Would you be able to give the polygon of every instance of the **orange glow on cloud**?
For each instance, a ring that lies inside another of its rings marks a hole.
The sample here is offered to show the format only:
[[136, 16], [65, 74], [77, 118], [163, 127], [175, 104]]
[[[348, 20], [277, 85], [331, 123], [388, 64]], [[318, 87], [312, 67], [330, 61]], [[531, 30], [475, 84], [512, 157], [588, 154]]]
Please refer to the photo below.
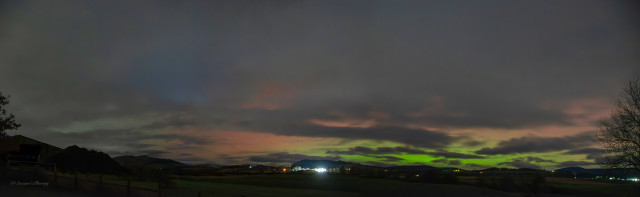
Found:
[[186, 153], [193, 157], [202, 158], [215, 163], [219, 162], [223, 162], [222, 158], [226, 155], [242, 159], [243, 160], [230, 163], [235, 164], [247, 162], [247, 156], [262, 155], [275, 152], [301, 153], [308, 154], [308, 151], [328, 146], [334, 146], [341, 143], [342, 139], [336, 138], [314, 137], [285, 136], [270, 133], [266, 133], [245, 131], [227, 131], [188, 129], [183, 128], [172, 131], [168, 133], [179, 133], [190, 136], [199, 136], [211, 140], [211, 143], [203, 144], [185, 144], [179, 140], [172, 140], [168, 141], [160, 140], [145, 141], [148, 143], [160, 145], [165, 147], [175, 156]]
[[303, 147], [308, 147], [316, 145], [322, 146], [328, 144], [334, 144], [341, 140], [339, 139], [333, 138], [311, 137], [285, 136], [268, 133], [264, 133], [244, 131], [223, 131], [219, 132], [214, 132], [209, 138], [219, 141], [209, 146], [212, 151], [223, 154], [233, 154], [245, 152], [247, 153], [256, 151], [265, 152], [293, 151], [292, 149]]
[[240, 106], [240, 108], [247, 109], [253, 109], [276, 110], [282, 108], [283, 102], [292, 99], [295, 91], [295, 88], [289, 86], [278, 84], [267, 84], [259, 86], [256, 91], [255, 89], [255, 94], [246, 102]]
[[592, 124], [597, 121], [608, 117], [612, 111], [614, 107], [614, 103], [613, 102], [601, 99], [583, 99], [569, 102], [563, 110], [565, 114], [571, 115], [574, 117], [571, 121], [576, 124]]
[[[201, 130], [196, 128], [182, 127], [167, 132], [174, 133], [181, 133], [192, 136], [199, 136], [212, 140], [210, 144], [184, 146], [179, 140], [150, 142], [156, 144], [163, 143], [185, 153], [189, 153], [195, 156], [216, 161], [222, 155], [231, 155], [238, 158], [277, 152], [299, 153], [308, 155], [323, 154], [327, 147], [348, 147], [341, 138], [318, 137], [287, 136], [270, 133], [230, 130], [226, 131], [214, 130]], [[584, 99], [543, 105], [543, 109], [560, 110], [567, 115], [565, 121], [573, 124], [557, 124], [535, 125], [524, 128], [493, 128], [483, 127], [469, 128], [443, 127], [421, 124], [411, 124], [395, 125], [410, 128], [427, 130], [446, 133], [453, 136], [464, 137], [484, 142], [483, 147], [494, 145], [500, 141], [527, 136], [554, 137], [569, 136], [584, 132], [594, 132], [598, 130], [597, 122], [600, 118], [608, 116], [614, 104], [609, 101], [594, 99]], [[367, 113], [359, 115], [338, 111], [332, 111], [327, 114], [335, 118], [322, 119], [316, 118], [307, 120], [307, 124], [329, 127], [358, 128], [371, 128], [382, 124], [386, 125], [391, 123], [386, 122], [390, 115], [379, 110], [372, 110]], [[281, 107], [275, 98], [282, 99], [291, 98], [287, 96], [273, 96], [280, 94], [281, 90], [268, 88], [254, 100], [243, 106], [247, 108], [258, 108], [270, 110], [275, 110]], [[436, 107], [418, 112], [426, 116], [439, 112]], [[452, 146], [452, 148], [468, 148], [461, 143]]]
[[369, 128], [374, 126], [378, 123], [376, 121], [372, 119], [364, 121], [352, 120], [338, 120], [340, 121], [332, 120], [328, 120], [312, 119], [308, 121], [308, 122], [312, 124], [317, 125], [328, 127], [340, 127], [361, 128]]

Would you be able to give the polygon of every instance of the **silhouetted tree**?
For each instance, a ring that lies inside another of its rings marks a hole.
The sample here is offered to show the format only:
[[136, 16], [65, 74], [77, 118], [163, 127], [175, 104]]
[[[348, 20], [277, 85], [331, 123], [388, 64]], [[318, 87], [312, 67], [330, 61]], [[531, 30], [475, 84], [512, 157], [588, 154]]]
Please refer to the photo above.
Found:
[[7, 110], [3, 107], [8, 104], [9, 104], [9, 95], [5, 96], [0, 91], [0, 138], [3, 138], [8, 136], [5, 132], [5, 130], [14, 130], [20, 127], [22, 125], [20, 124], [15, 122], [15, 117], [13, 114], [9, 113], [7, 115]]
[[621, 97], [618, 101], [615, 109], [612, 113], [610, 119], [605, 119], [600, 122], [601, 129], [597, 136], [599, 140], [605, 148], [605, 155], [600, 159], [600, 163], [606, 166], [613, 167], [631, 167], [640, 170], [640, 76], [634, 80], [630, 81], [628, 85], [623, 91]]
[[108, 155], [104, 153], [92, 150], [88, 150], [74, 145], [66, 148], [60, 153], [55, 156], [53, 160], [61, 170], [68, 172], [92, 173], [109, 174], [119, 174], [125, 172], [124, 168], [114, 160]]

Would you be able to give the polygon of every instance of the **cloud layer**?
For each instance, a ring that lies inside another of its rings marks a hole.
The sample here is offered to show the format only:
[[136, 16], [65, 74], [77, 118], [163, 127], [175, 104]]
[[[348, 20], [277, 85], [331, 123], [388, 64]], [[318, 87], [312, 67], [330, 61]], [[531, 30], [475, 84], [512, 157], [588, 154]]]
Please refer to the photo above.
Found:
[[[23, 126], [15, 132], [60, 146], [80, 144], [115, 154], [156, 154], [168, 156], [213, 152], [195, 156], [207, 162], [220, 163], [291, 161], [298, 158], [372, 155], [389, 162], [428, 162], [436, 158], [457, 158], [465, 165], [473, 164], [463, 159], [493, 158], [489, 163], [512, 162], [513, 154], [565, 151], [564, 156], [587, 155], [587, 160], [595, 158], [588, 134], [601, 114], [608, 112], [625, 81], [640, 73], [638, 12], [637, 5], [620, 2], [586, 1], [577, 6], [572, 2], [560, 2], [552, 5], [542, 2], [496, 2], [490, 5], [479, 2], [400, 2], [378, 1], [366, 2], [320, 1], [290, 2], [286, 1], [232, 2], [219, 1], [147, 3], [126, 1], [80, 2], [15, 1], [0, 3], [0, 90], [12, 96], [8, 109]], [[234, 136], [245, 145], [252, 144], [261, 147], [267, 142], [255, 138], [267, 136], [283, 140], [282, 144], [296, 144], [267, 152], [259, 149], [249, 151], [225, 140]], [[295, 143], [302, 138], [307, 141], [332, 141], [322, 146]], [[424, 161], [407, 157], [401, 155], [426, 155]], [[496, 147], [477, 147], [498, 142]], [[246, 133], [261, 133], [252, 137]]]
[[473, 159], [484, 158], [483, 156], [467, 154], [451, 152], [443, 151], [433, 151], [431, 152], [413, 148], [407, 147], [378, 147], [374, 149], [360, 146], [356, 146], [345, 151], [327, 151], [327, 154], [342, 155], [368, 155], [391, 154], [397, 154], [395, 155], [404, 154], [429, 155], [434, 157], [455, 158]]
[[506, 154], [523, 153], [546, 152], [556, 151], [581, 148], [595, 144], [595, 132], [585, 132], [573, 136], [555, 137], [550, 137], [528, 136], [501, 141], [495, 148], [484, 148], [477, 151], [474, 153], [487, 155]]

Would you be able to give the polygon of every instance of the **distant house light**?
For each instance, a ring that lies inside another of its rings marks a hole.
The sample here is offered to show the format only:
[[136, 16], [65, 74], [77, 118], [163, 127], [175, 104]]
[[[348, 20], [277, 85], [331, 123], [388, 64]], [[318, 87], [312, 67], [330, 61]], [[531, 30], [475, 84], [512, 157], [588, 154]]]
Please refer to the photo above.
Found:
[[314, 168], [314, 171], [322, 173], [327, 172], [327, 169], [325, 168]]

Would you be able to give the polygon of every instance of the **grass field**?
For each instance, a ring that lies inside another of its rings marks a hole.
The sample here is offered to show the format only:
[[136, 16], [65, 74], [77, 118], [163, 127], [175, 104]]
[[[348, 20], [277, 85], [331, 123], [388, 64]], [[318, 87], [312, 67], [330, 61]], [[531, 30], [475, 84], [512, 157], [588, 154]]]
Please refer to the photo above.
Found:
[[[614, 183], [600, 182], [584, 179], [560, 178], [547, 177], [545, 183], [541, 184], [540, 193], [547, 194], [554, 194], [576, 196], [640, 196], [640, 184], [626, 184]], [[477, 177], [469, 176], [459, 176], [460, 183], [470, 185], [477, 185], [476, 181]], [[500, 177], [486, 177], [485, 181], [490, 184], [493, 182], [500, 184]], [[516, 180], [517, 184], [521, 184], [517, 178]]]
[[304, 175], [280, 174], [278, 175], [260, 175], [231, 178], [213, 178], [197, 180], [183, 180], [173, 179], [179, 186], [193, 190], [211, 192], [224, 196], [236, 195], [255, 196], [517, 196], [512, 194], [495, 190], [470, 186], [458, 185], [413, 183], [394, 180], [370, 178], [360, 178], [356, 176], [324, 175]]
[[[519, 194], [474, 186], [476, 177], [458, 177], [461, 185], [433, 184], [406, 182], [397, 180], [374, 178], [361, 178], [356, 176], [336, 175], [310, 175], [288, 174], [277, 174], [275, 175], [226, 176], [201, 176], [186, 176], [180, 179], [176, 177], [172, 180], [183, 192], [179, 195], [166, 195], [170, 196], [195, 196], [199, 193], [203, 196], [299, 196], [311, 197], [318, 196], [344, 197], [351, 196], [493, 196], [515, 196], [530, 195], [525, 193]], [[560, 196], [564, 195], [571, 196], [640, 196], [640, 184], [619, 184], [567, 178], [547, 178], [545, 183], [541, 187], [542, 196]], [[157, 190], [157, 183], [149, 181], [131, 181], [132, 187], [153, 190]], [[103, 182], [116, 185], [126, 185], [126, 178], [107, 175], [103, 175]], [[95, 182], [99, 181], [99, 176], [94, 174], [78, 175], [79, 180]], [[60, 174], [61, 178], [72, 179], [74, 175]]]
[[259, 197], [275, 196], [284, 197], [298, 197], [296, 196], [315, 197], [329, 196], [334, 197], [350, 197], [363, 196], [353, 192], [329, 191], [325, 190], [297, 189], [281, 187], [275, 187], [257, 186], [233, 184], [211, 182], [180, 180], [173, 180], [184, 189], [201, 192], [201, 196], [236, 196]]
[[587, 180], [574, 179], [566, 178], [547, 178], [547, 182], [543, 188], [549, 192], [563, 194], [575, 195], [590, 196], [640, 196], [640, 184], [622, 184], [608, 183], [598, 182]]
[[[127, 182], [126, 177], [120, 177], [113, 175], [102, 175], [102, 179], [103, 183], [117, 185], [126, 186]], [[151, 181], [140, 181], [130, 180], [131, 187], [147, 189], [152, 190], [158, 190], [158, 183]], [[98, 174], [79, 174], [78, 177], [79, 181], [88, 181], [98, 183], [100, 178]], [[58, 176], [62, 178], [69, 179], [73, 179], [75, 175], [71, 174], [67, 174], [59, 173]]]

